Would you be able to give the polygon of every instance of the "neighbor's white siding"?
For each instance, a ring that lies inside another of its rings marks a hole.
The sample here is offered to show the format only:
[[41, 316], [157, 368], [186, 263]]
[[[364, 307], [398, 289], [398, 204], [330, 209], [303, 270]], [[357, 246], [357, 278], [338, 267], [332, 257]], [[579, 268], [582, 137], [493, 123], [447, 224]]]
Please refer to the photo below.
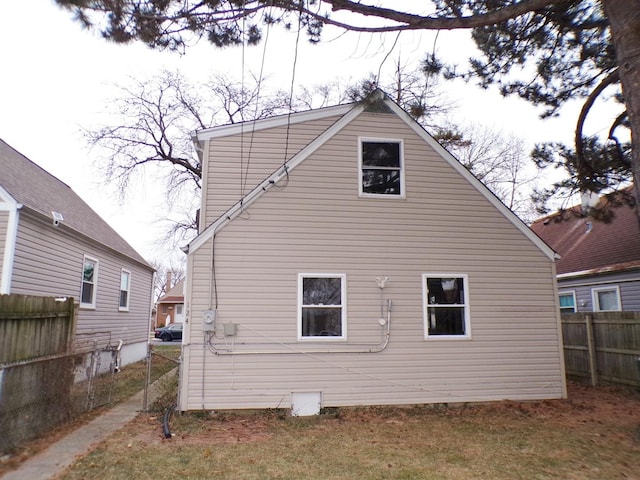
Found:
[[[565, 395], [553, 262], [395, 115], [364, 113], [291, 172], [285, 188], [269, 190], [240, 217], [228, 224], [214, 239], [189, 256], [188, 327], [186, 333], [179, 409], [256, 408], [290, 407], [291, 392], [322, 392], [324, 406], [556, 398]], [[347, 342], [297, 342], [297, 274], [303, 272], [345, 273], [347, 286]], [[472, 339], [424, 339], [421, 275], [429, 271], [468, 274]], [[359, 198], [358, 193], [358, 136], [404, 139], [406, 198]], [[201, 311], [217, 306], [219, 325], [229, 322], [237, 323], [237, 336], [212, 340], [217, 349], [274, 352], [269, 354], [221, 355], [203, 341]], [[381, 353], [323, 353], [315, 350], [361, 349], [360, 344], [375, 344], [381, 340], [380, 294], [375, 277], [389, 275], [383, 298], [393, 300], [389, 346]], [[269, 146], [254, 142], [255, 157]], [[215, 249], [215, 284], [212, 278], [212, 253]], [[205, 201], [212, 204], [216, 194], [210, 190]], [[234, 159], [233, 150], [225, 154]]]
[[[76, 335], [77, 342], [98, 342], [99, 347], [109, 342], [116, 343], [122, 339], [126, 345], [148, 341], [151, 292], [153, 273], [139, 264], [104, 248], [95, 243], [80, 239], [78, 235], [64, 230], [64, 226], [56, 228], [50, 223], [24, 214], [20, 216], [13, 271], [11, 293], [17, 294], [71, 297], [79, 304], [84, 254], [99, 260], [96, 305], [95, 309], [79, 308]], [[120, 273], [123, 267], [131, 272], [130, 308], [128, 312], [119, 311]]]

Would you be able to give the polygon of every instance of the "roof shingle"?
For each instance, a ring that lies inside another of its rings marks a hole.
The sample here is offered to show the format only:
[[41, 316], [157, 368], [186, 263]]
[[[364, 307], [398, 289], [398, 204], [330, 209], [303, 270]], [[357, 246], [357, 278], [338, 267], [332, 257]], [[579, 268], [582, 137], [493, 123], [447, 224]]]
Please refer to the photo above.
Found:
[[64, 217], [63, 225], [80, 233], [91, 239], [108, 247], [146, 266], [151, 268], [141, 255], [132, 247], [94, 211], [67, 185], [43, 169], [0, 139], [0, 185], [19, 203], [30, 210], [51, 218], [53, 211], [60, 213]]
[[[622, 269], [640, 265], [640, 225], [634, 208], [627, 205], [612, 206], [614, 215], [610, 223], [596, 221], [588, 217], [572, 214], [562, 216], [558, 213], [536, 220], [530, 228], [561, 256], [557, 263], [557, 274], [562, 274], [589, 271]], [[572, 207], [569, 211], [575, 213], [580, 211], [579, 207]], [[600, 205], [608, 200], [604, 197], [600, 199]]]

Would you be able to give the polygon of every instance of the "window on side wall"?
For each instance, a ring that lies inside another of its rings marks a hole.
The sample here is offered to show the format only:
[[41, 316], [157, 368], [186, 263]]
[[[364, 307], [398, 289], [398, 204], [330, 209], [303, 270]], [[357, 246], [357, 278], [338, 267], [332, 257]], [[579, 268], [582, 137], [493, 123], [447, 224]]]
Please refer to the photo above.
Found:
[[620, 311], [621, 307], [620, 294], [618, 285], [612, 287], [592, 288], [592, 298], [594, 311]]
[[425, 338], [470, 338], [470, 321], [468, 295], [468, 277], [464, 274], [423, 274], [423, 285], [425, 325]]
[[345, 320], [346, 316], [345, 297], [345, 282], [346, 278], [344, 274], [300, 274], [298, 281], [299, 300], [298, 317], [298, 339], [303, 340], [329, 340], [344, 339], [346, 335]]
[[560, 291], [559, 294], [559, 302], [560, 310], [561, 314], [568, 313], [573, 313], [577, 312], [576, 303], [575, 291]]
[[123, 269], [121, 272], [120, 288], [119, 307], [119, 311], [129, 311], [130, 292], [131, 274], [129, 271]]
[[97, 283], [98, 273], [98, 260], [90, 257], [85, 256], [83, 262], [83, 267], [80, 300], [80, 307], [85, 308], [95, 308], [96, 304]]
[[359, 161], [360, 169], [359, 190], [361, 196], [379, 196], [404, 197], [403, 144], [398, 140], [372, 139], [360, 139], [359, 150]]

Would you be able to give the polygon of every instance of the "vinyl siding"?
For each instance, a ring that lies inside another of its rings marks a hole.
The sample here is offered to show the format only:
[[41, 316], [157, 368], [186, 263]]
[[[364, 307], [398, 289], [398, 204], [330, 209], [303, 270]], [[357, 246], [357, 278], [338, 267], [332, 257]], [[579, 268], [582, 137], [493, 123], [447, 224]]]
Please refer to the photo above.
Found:
[[[50, 224], [22, 213], [18, 229], [11, 293], [33, 295], [73, 297], [79, 303], [84, 254], [99, 260], [97, 287], [96, 308], [92, 310], [82, 308], [78, 309], [77, 341], [97, 341], [99, 346], [122, 339], [125, 345], [148, 340], [151, 294], [152, 272], [139, 264], [102, 247], [76, 237], [63, 227], [55, 228]], [[122, 268], [131, 271], [130, 307], [128, 312], [119, 312], [120, 274]]]
[[251, 133], [249, 124], [244, 135], [220, 138], [208, 142], [208, 156], [204, 169], [203, 184], [208, 185], [208, 193], [201, 212], [205, 228], [262, 181], [314, 139], [340, 117], [332, 117], [306, 123], [272, 128]]
[[640, 311], [640, 271], [632, 271], [569, 279], [562, 279], [558, 281], [558, 287], [560, 291], [575, 291], [577, 307], [579, 312], [587, 312], [594, 311], [594, 307], [592, 297], [592, 291], [594, 288], [618, 286], [620, 292], [621, 306], [623, 311]]
[[[186, 333], [179, 409], [254, 408], [289, 407], [291, 392], [322, 391], [324, 406], [482, 401], [504, 399], [556, 398], [565, 395], [553, 262], [472, 186], [395, 115], [364, 113], [293, 170], [284, 188], [269, 190], [240, 217], [215, 235], [215, 286], [212, 282], [212, 240], [189, 256], [189, 325]], [[346, 273], [347, 341], [297, 342], [297, 277], [299, 273]], [[422, 280], [423, 273], [462, 273], [468, 275], [471, 339], [424, 339]], [[404, 139], [406, 198], [362, 198], [358, 196], [358, 136]], [[217, 296], [218, 323], [238, 323], [237, 336], [212, 342], [220, 349], [278, 352], [269, 354], [217, 355], [211, 345], [203, 345], [201, 311], [214, 307]], [[380, 292], [375, 278], [384, 275], [391, 277], [382, 294], [393, 301], [389, 345], [381, 353], [341, 353], [345, 349], [360, 350], [380, 342]]]

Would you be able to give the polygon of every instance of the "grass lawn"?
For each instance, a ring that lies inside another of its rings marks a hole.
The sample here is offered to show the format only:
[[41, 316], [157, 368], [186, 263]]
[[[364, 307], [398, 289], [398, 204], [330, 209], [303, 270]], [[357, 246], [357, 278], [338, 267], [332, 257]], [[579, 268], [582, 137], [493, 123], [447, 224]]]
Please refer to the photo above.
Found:
[[571, 383], [568, 400], [529, 402], [500, 402], [483, 405], [343, 408], [319, 417], [289, 418], [281, 411], [198, 413], [176, 415], [171, 420], [172, 439], [163, 439], [161, 427], [161, 413], [141, 415], [126, 428], [116, 433], [69, 469], [60, 480], [89, 479], [283, 479], [442, 479], [640, 479], [640, 394], [616, 389], [590, 388]]

